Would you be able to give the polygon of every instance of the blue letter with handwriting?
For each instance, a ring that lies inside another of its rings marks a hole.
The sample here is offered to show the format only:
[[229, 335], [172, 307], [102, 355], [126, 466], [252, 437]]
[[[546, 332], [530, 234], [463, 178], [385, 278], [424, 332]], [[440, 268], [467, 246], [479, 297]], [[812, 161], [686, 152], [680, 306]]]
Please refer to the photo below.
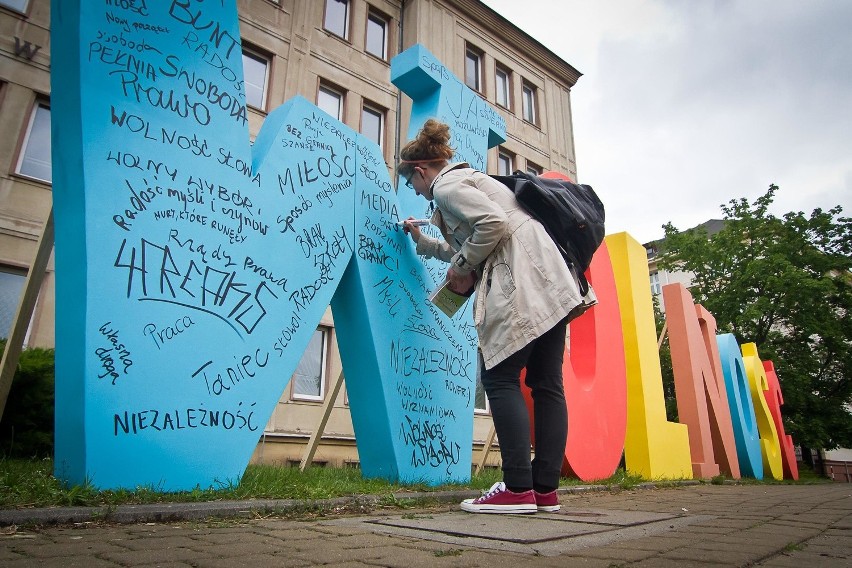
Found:
[[[447, 320], [425, 300], [434, 280], [395, 223], [412, 209], [399, 202], [379, 147], [302, 98], [293, 98], [268, 114], [253, 145], [249, 140], [247, 98], [235, 4], [180, 0], [152, 3], [52, 2], [52, 52], [53, 173], [57, 278], [56, 475], [71, 484], [89, 480], [100, 488], [149, 486], [168, 491], [229, 484], [240, 479], [268, 420], [327, 307], [332, 305], [362, 469], [366, 476], [434, 484], [466, 480], [470, 475], [473, 402], [476, 375], [475, 336], [463, 319]], [[452, 129], [473, 136], [494, 119], [490, 109], [481, 108]], [[470, 151], [462, 157], [484, 168], [477, 160], [496, 139], [472, 137]]]

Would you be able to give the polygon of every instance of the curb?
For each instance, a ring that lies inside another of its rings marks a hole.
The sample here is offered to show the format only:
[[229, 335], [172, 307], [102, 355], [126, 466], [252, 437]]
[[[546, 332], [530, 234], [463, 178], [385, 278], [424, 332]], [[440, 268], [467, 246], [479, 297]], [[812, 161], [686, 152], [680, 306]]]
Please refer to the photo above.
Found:
[[[302, 511], [332, 511], [374, 505], [386, 502], [401, 504], [410, 501], [428, 500], [443, 503], [456, 503], [464, 499], [478, 497], [482, 492], [472, 490], [432, 492], [398, 492], [386, 495], [361, 495], [328, 499], [307, 500], [297, 499], [270, 499], [219, 501], [195, 503], [159, 503], [139, 505], [76, 507], [56, 507], [0, 510], [0, 526], [15, 525], [34, 525], [67, 524], [91, 522], [105, 522], [123, 524], [201, 520], [211, 518], [251, 518], [266, 514], [284, 514]], [[625, 490], [619, 486], [589, 485], [564, 487], [557, 490], [559, 494], [576, 494], [607, 491], [616, 492]], [[673, 482], [666, 482], [662, 487], [675, 487], [701, 484], [696, 479]], [[656, 489], [660, 485], [651, 482], [629, 487], [629, 489]]]

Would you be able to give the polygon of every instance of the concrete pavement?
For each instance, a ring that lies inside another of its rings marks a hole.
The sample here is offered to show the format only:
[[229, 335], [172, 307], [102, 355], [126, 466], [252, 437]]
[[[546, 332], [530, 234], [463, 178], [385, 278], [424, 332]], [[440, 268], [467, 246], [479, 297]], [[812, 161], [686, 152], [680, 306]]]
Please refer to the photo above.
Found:
[[[441, 494], [436, 497], [454, 502], [416, 509], [377, 508], [378, 498], [341, 499], [327, 504], [322, 513], [313, 512], [309, 504], [297, 502], [239, 502], [219, 504], [153, 505], [135, 515], [124, 512], [128, 525], [116, 522], [120, 507], [99, 519], [76, 520], [70, 509], [53, 509], [53, 520], [72, 521], [63, 525], [24, 525], [27, 518], [49, 523], [49, 513], [0, 511], [0, 566], [11, 568], [36, 566], [40, 568], [82, 566], [87, 568], [131, 566], [196, 567], [253, 566], [362, 568], [377, 567], [410, 568], [452, 566], [499, 568], [524, 566], [651, 567], [765, 566], [774, 567], [852, 566], [852, 484], [826, 483], [811, 485], [723, 485], [691, 484], [674, 487], [609, 491], [598, 488], [574, 488], [560, 492], [561, 512], [531, 515], [473, 515], [459, 511], [455, 501], [470, 494]], [[222, 515], [228, 512], [239, 516], [201, 519], [210, 515]], [[158, 518], [164, 521], [138, 522], [144, 518]], [[16, 513], [17, 526], [8, 524]]]

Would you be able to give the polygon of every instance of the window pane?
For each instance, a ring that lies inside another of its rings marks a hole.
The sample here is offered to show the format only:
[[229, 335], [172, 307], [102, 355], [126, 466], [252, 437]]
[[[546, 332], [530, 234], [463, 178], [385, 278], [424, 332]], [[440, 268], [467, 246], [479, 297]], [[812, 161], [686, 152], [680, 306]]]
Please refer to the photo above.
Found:
[[380, 17], [370, 14], [368, 20], [367, 26], [366, 49], [367, 52], [383, 59], [387, 58], [386, 45], [386, 21]]
[[512, 171], [512, 161], [510, 156], [502, 153], [498, 155], [498, 175], [502, 175], [506, 176], [511, 175]]
[[477, 372], [475, 393], [474, 408], [475, 410], [486, 411], [488, 410], [488, 404], [487, 399], [481, 379], [481, 366], [477, 364]]
[[326, 0], [324, 28], [343, 38], [348, 38], [348, 0]]
[[659, 273], [655, 271], [649, 275], [650, 281], [651, 293], [657, 295], [661, 294], [661, 285], [659, 279]]
[[324, 332], [316, 329], [299, 363], [293, 376], [293, 395], [314, 398], [321, 398], [324, 394], [323, 360]]
[[341, 110], [342, 96], [339, 94], [326, 88], [320, 87], [317, 99], [317, 106], [322, 110], [326, 112], [338, 120], [341, 120]]
[[20, 12], [22, 13], [26, 11], [28, 0], [0, 0], [0, 6], [4, 6]]
[[527, 85], [524, 85], [523, 90], [523, 119], [531, 123], [535, 123], [535, 100], [533, 88]]
[[496, 72], [496, 102], [506, 108], [509, 108], [509, 78], [507, 73], [499, 69]]
[[267, 81], [267, 68], [268, 64], [267, 60], [255, 55], [244, 52], [242, 57], [245, 80], [245, 85], [246, 103], [254, 107], [261, 109], [265, 109], [265, 93]]
[[479, 92], [479, 71], [480, 57], [475, 53], [469, 50], [466, 51], [465, 68], [465, 84], [470, 88]]
[[380, 146], [382, 146], [383, 120], [383, 116], [381, 112], [365, 107], [362, 109], [361, 126], [361, 131], [366, 137]]
[[7, 272], [0, 270], [0, 338], [7, 338], [10, 332], [20, 299], [25, 281], [25, 276], [21, 274]]
[[50, 121], [50, 108], [43, 104], [38, 104], [34, 110], [30, 127], [28, 131], [18, 169], [18, 173], [48, 182], [52, 181]]

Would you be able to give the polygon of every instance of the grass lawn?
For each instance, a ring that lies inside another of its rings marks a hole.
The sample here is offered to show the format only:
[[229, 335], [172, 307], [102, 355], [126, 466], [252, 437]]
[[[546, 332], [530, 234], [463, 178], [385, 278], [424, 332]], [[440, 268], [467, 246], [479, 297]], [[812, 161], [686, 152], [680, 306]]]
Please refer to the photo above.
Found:
[[[49, 459], [0, 459], [0, 508], [18, 508], [64, 506], [110, 506], [167, 502], [195, 502], [252, 499], [291, 499], [316, 500], [347, 496], [366, 495], [386, 496], [391, 504], [397, 500], [393, 495], [408, 492], [429, 492], [464, 489], [485, 490], [502, 477], [499, 470], [489, 469], [471, 477], [470, 481], [464, 484], [433, 486], [422, 484], [399, 484], [380, 479], [364, 479], [359, 469], [349, 468], [309, 468], [302, 472], [298, 468], [263, 465], [249, 465], [240, 482], [222, 482], [219, 487], [176, 492], [165, 492], [153, 487], [100, 491], [89, 484], [68, 486], [53, 476], [53, 461]], [[610, 478], [593, 483], [615, 487], [630, 488], [644, 482], [641, 478], [619, 469]], [[798, 483], [827, 482], [824, 478], [803, 467]], [[562, 478], [561, 486], [590, 485], [582, 480]], [[747, 483], [795, 483], [789, 482], [742, 480]], [[720, 484], [726, 480], [721, 476], [709, 481]]]

